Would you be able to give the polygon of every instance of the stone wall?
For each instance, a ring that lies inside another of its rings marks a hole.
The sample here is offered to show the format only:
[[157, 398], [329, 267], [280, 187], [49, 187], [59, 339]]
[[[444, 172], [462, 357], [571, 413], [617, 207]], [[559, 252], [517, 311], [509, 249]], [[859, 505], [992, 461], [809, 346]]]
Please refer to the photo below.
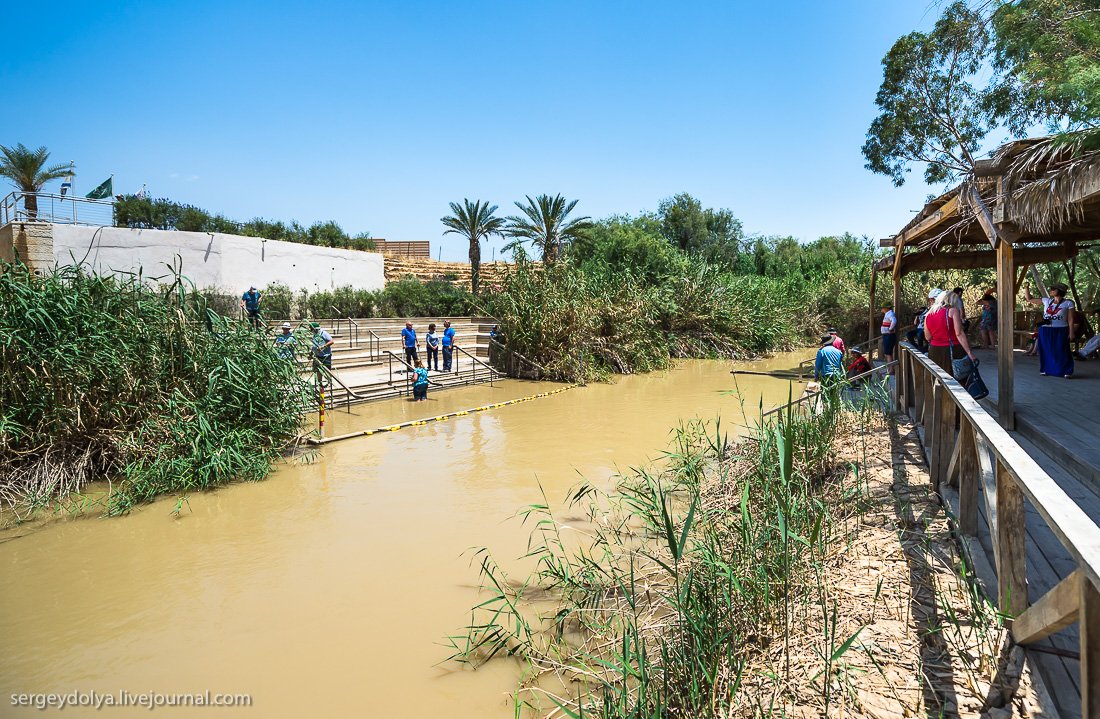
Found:
[[122, 274], [137, 273], [154, 278], [169, 275], [175, 266], [199, 288], [212, 287], [235, 291], [279, 281], [294, 290], [321, 291], [343, 286], [365, 289], [381, 289], [385, 282], [382, 254], [330, 248], [226, 234], [151, 230], [44, 223], [14, 223], [12, 237], [3, 236], [8, 227], [0, 228], [0, 252], [15, 250], [33, 268], [80, 264], [100, 274]]
[[38, 222], [14, 222], [0, 228], [0, 259], [12, 262], [18, 257], [30, 268], [37, 271], [47, 270], [54, 265], [53, 227], [50, 223]]
[[[422, 281], [445, 280], [469, 290], [471, 286], [471, 267], [469, 263], [459, 262], [441, 262], [436, 260], [411, 258], [386, 254], [385, 259], [385, 274], [387, 283], [411, 275]], [[514, 265], [506, 262], [492, 262], [480, 264], [480, 283], [485, 286], [493, 284]]]

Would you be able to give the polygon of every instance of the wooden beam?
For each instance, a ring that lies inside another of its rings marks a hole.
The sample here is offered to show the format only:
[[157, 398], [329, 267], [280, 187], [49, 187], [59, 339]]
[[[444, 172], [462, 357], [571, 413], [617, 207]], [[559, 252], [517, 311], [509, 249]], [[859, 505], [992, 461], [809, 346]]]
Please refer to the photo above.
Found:
[[895, 237], [895, 246], [904, 246], [923, 234], [935, 228], [958, 215], [961, 197], [957, 194], [917, 224]]
[[1071, 574], [1061, 581], [1015, 620], [1012, 627], [1012, 634], [1018, 644], [1025, 645], [1039, 641], [1059, 631], [1077, 620], [1081, 591], [1082, 573], [1075, 569]]
[[988, 208], [980, 196], [976, 188], [971, 186], [968, 201], [973, 207], [975, 211], [975, 215], [987, 238], [991, 246], [995, 248], [998, 243], [998, 234], [994, 224], [993, 218]]
[[1080, 681], [1082, 697], [1082, 719], [1100, 719], [1100, 590], [1091, 582], [1083, 579], [1080, 583], [1081, 589], [1079, 604], [1080, 664]]
[[1014, 249], [1011, 242], [999, 242], [996, 249], [998, 312], [998, 335], [1002, 341], [998, 342], [997, 352], [998, 368], [998, 410], [1000, 425], [1007, 430], [1013, 430], [1015, 426], [1014, 397], [1014, 373], [1013, 342], [1004, 340], [1012, 339], [1016, 295], [1014, 289], [1015, 274], [1014, 269]]
[[[973, 251], [937, 252], [925, 250], [905, 255], [902, 265], [902, 276], [911, 272], [938, 269], [975, 269], [996, 267], [996, 252], [992, 250]], [[1053, 246], [1017, 248], [1015, 254], [1016, 264], [1041, 264], [1060, 261], [1074, 257], [1078, 254], [1078, 246], [1071, 242]]]

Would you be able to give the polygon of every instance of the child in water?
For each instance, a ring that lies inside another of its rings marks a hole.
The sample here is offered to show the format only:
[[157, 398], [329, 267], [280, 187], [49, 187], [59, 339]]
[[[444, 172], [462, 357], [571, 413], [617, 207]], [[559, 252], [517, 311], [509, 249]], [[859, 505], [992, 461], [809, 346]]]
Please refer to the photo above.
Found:
[[417, 358], [415, 365], [415, 380], [413, 386], [413, 392], [414, 398], [417, 402], [426, 400], [429, 382], [428, 375], [428, 370], [423, 366], [423, 362]]

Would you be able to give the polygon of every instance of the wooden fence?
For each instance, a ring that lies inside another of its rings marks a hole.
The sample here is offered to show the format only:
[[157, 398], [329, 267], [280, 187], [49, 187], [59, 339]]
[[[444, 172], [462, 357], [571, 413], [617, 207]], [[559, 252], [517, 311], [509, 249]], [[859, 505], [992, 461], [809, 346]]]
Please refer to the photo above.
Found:
[[[984, 492], [988, 527], [993, 545], [999, 608], [1013, 619], [1010, 629], [1016, 642], [1026, 647], [1078, 621], [1080, 641], [1080, 681], [1083, 719], [1100, 719], [1100, 529], [1035, 460], [950, 376], [907, 342], [902, 344], [895, 396], [898, 411], [907, 412], [924, 430], [923, 440], [932, 484], [955, 512], [961, 538], [971, 552], [982, 552], [977, 542], [979, 515], [979, 489]], [[1029, 501], [1076, 563], [1076, 569], [1033, 604], [1029, 604], [1025, 537], [1025, 499]]]

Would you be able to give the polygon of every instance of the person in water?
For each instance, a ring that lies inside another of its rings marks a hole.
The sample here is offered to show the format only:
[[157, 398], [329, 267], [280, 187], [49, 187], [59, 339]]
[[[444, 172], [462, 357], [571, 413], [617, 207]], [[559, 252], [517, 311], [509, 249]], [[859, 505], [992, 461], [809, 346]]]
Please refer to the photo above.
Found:
[[427, 399], [427, 393], [429, 384], [441, 385], [429, 379], [429, 371], [424, 366], [422, 361], [418, 359], [415, 364], [415, 380], [413, 384], [413, 391], [414, 401], [423, 401]]

